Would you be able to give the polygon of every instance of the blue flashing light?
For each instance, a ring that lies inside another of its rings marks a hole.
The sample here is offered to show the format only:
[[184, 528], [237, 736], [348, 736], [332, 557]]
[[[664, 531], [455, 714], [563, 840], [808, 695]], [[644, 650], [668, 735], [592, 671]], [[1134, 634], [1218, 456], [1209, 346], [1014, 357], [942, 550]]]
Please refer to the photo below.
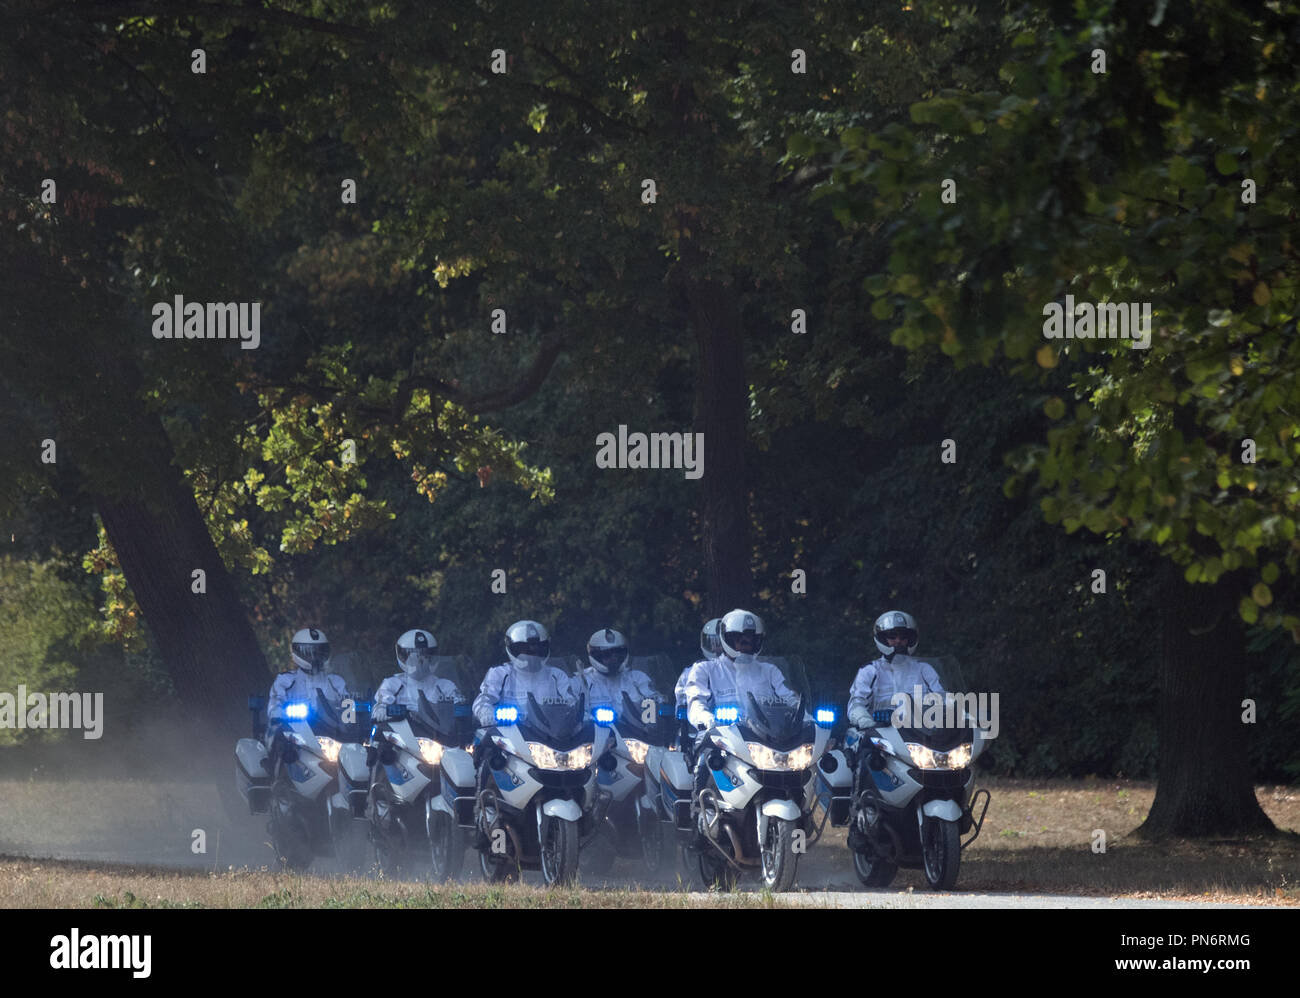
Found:
[[832, 727], [836, 720], [836, 710], [829, 708], [819, 708], [816, 712], [815, 719], [817, 725], [826, 728]]
[[717, 724], [723, 725], [736, 723], [739, 718], [739, 708], [735, 706], [722, 706], [717, 709], [715, 713], [715, 720]]
[[291, 720], [303, 720], [307, 719], [309, 706], [306, 702], [293, 702], [285, 704], [282, 711], [284, 718]]
[[596, 724], [600, 726], [609, 726], [615, 723], [616, 717], [616, 713], [612, 708], [606, 707], [598, 707], [593, 710], [593, 717]]
[[495, 708], [495, 718], [498, 724], [503, 724], [508, 725], [517, 723], [518, 719], [518, 708], [512, 705], [502, 705]]

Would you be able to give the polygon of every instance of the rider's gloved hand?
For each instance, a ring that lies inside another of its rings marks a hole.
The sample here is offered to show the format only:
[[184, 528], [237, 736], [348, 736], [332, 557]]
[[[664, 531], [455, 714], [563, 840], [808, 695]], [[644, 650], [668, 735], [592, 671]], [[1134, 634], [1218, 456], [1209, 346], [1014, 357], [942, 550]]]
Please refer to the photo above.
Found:
[[385, 721], [387, 718], [387, 712], [386, 705], [382, 703], [376, 703], [372, 709], [371, 716], [372, 721]]

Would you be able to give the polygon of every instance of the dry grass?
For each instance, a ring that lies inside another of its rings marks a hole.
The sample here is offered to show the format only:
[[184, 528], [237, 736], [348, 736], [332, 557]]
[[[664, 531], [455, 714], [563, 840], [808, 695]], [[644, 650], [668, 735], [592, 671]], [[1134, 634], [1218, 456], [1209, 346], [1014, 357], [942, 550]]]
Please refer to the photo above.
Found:
[[[636, 890], [637, 865], [618, 864], [613, 887], [552, 890], [530, 885], [488, 885], [476, 877], [444, 887], [349, 877], [298, 876], [257, 869], [269, 859], [260, 818], [223, 826], [211, 784], [157, 781], [25, 779], [0, 777], [0, 853], [94, 857], [94, 861], [0, 859], [0, 907], [185, 906], [224, 907], [554, 907], [757, 907], [781, 905], [781, 900], [761, 893], [692, 897], [671, 880], [649, 891]], [[1053, 893], [1281, 905], [1300, 905], [1300, 901], [1300, 787], [1258, 787], [1257, 798], [1276, 826], [1294, 834], [1264, 839], [1147, 844], [1131, 838], [1153, 801], [1154, 784], [1124, 780], [1029, 781], [985, 779], [993, 798], [981, 836], [964, 854], [958, 888], [965, 891]], [[859, 890], [841, 830], [832, 830], [800, 863], [799, 885], [807, 890]], [[189, 853], [190, 831], [197, 826], [209, 828], [209, 854], [197, 857]], [[893, 890], [926, 890], [919, 871], [900, 871]], [[1106, 852], [1092, 851], [1095, 828], [1106, 831]], [[177, 869], [167, 864], [201, 866], [207, 869]]]
[[779, 898], [765, 893], [693, 895], [685, 892], [649, 891], [622, 888], [594, 890], [581, 888], [551, 889], [523, 884], [492, 885], [479, 881], [437, 886], [414, 882], [387, 882], [351, 877], [320, 877], [247, 870], [216, 873], [70, 861], [44, 861], [4, 858], [0, 860], [0, 907], [83, 908], [87, 907], [210, 908], [545, 908], [549, 909], [616, 908], [682, 908], [703, 907], [754, 908], [782, 906]]
[[[1300, 818], [1300, 787], [1257, 786], [1256, 797], [1274, 824], [1292, 835], [1244, 840], [1189, 840], [1152, 844], [1133, 839], [1132, 832], [1143, 822], [1154, 798], [1153, 782], [1108, 779], [1053, 781], [983, 779], [993, 797], [980, 837], [964, 852], [959, 887], [964, 890], [1066, 893], [1175, 900], [1208, 900], [1258, 904], [1300, 905]], [[895, 886], [924, 888], [923, 877], [916, 871], [901, 871]], [[1094, 830], [1105, 831], [1105, 852], [1093, 852]], [[832, 839], [847, 865], [849, 857], [838, 835]]]

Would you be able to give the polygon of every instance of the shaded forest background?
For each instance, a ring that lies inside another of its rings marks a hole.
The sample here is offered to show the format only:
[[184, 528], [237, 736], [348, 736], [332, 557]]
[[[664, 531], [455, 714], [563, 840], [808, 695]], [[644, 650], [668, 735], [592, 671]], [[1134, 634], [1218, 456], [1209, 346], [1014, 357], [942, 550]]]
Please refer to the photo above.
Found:
[[[1141, 63], [1152, 95], [1175, 73], [1142, 52], [1191, 53], [1213, 38], [1221, 76], [1267, 93], [1258, 115], [1266, 128], [1296, 107], [1300, 36], [1294, 4], [1167, 13], [1154, 28], [1146, 4], [977, 5], [743, 4], [706, 28], [687, 3], [590, 15], [582, 4], [558, 5], [542, 22], [530, 4], [449, 4], [437, 20], [411, 5], [301, 3], [231, 9], [123, 3], [7, 12], [0, 46], [5, 132], [0, 142], [5, 300], [0, 307], [0, 453], [6, 473], [0, 503], [0, 688], [105, 690], [109, 729], [126, 729], [158, 703], [192, 703], [176, 677], [230, 669], [229, 690], [262, 691], [299, 626], [323, 627], [348, 677], [370, 686], [394, 670], [394, 637], [419, 625], [483, 669], [500, 661], [503, 628], [522, 616], [545, 622], [559, 651], [576, 652], [598, 626], [623, 629], [636, 652], [692, 661], [702, 620], [741, 602], [764, 615], [771, 653], [802, 657], [820, 690], [844, 700], [855, 670], [875, 655], [870, 623], [885, 609], [905, 608], [920, 620], [921, 653], [957, 657], [972, 688], [999, 692], [1002, 725], [987, 764], [1011, 776], [1157, 775], [1162, 629], [1186, 594], [1167, 580], [1170, 549], [1109, 520], [1066, 531], [1043, 516], [1050, 481], [1023, 477], [1061, 416], [1048, 398], [1097, 399], [1096, 353], [1029, 366], [1016, 344], [955, 366], [944, 302], [930, 303], [935, 339], [906, 335], [872, 275], [908, 276], [900, 170], [879, 174], [903, 128], [939, 121], [917, 137], [928, 183], [969, 135], [918, 105], [988, 106], [988, 93], [1037, 85], [1044, 103], [1099, 79], [1087, 67], [1093, 34], [1125, 85]], [[1249, 770], [1262, 781], [1300, 774], [1300, 656], [1282, 617], [1237, 621], [1232, 662], [1258, 714], [1245, 729]], [[176, 293], [191, 301], [263, 300], [262, 346], [152, 339], [149, 306]], [[705, 481], [675, 471], [599, 470], [594, 461], [598, 433], [706, 430]], [[1294, 225], [1294, 129], [1268, 135], [1277, 197], [1255, 214]], [[1189, 144], [1175, 154], [1212, 161], [1222, 145], [1195, 92], [1174, 92]], [[1294, 282], [1273, 287], [1248, 319], [1294, 339]], [[1055, 185], [1078, 194], [1056, 217], [1092, 210], [1091, 192], [1026, 152], [1024, 188]], [[1152, 421], [1233, 450], [1151, 388]], [[246, 621], [254, 646], [210, 616], [186, 631], [194, 600]], [[1206, 330], [1228, 371], [1238, 329]], [[1294, 373], [1293, 360], [1246, 355], [1247, 367]], [[1007, 131], [1027, 148], [1044, 145], [1029, 121]], [[1043, 76], [1027, 83], [1013, 68], [1038, 52]], [[190, 593], [189, 568], [207, 565], [209, 593]], [[487, 68], [498, 41], [512, 62], [499, 78]], [[1112, 127], [1128, 136], [1149, 125], [1136, 111]], [[1295, 594], [1266, 570], [1278, 610]], [[808, 50], [809, 73], [791, 74], [792, 47]], [[960, 290], [968, 271], [923, 279]], [[641, 178], [657, 178], [659, 201], [641, 201]], [[1111, 109], [1142, 104], [1117, 83]], [[1186, 524], [1212, 523], [1209, 513], [1176, 507]], [[869, 149], [881, 153], [850, 177], [844, 168]], [[357, 180], [357, 204], [340, 200], [342, 179]], [[42, 202], [42, 180], [53, 175], [60, 198]], [[41, 463], [43, 440], [57, 441], [57, 463]], [[209, 71], [193, 73], [190, 52], [201, 46]], [[507, 593], [491, 592], [493, 570], [506, 570]], [[791, 330], [792, 309], [806, 310], [807, 332]], [[343, 464], [343, 441], [356, 441], [358, 464]], [[506, 333], [492, 332], [494, 308], [507, 310]], [[1061, 103], [1061, 121], [1095, 110]], [[0, 744], [41, 735], [0, 730]], [[1223, 259], [1199, 247], [1206, 274]]]

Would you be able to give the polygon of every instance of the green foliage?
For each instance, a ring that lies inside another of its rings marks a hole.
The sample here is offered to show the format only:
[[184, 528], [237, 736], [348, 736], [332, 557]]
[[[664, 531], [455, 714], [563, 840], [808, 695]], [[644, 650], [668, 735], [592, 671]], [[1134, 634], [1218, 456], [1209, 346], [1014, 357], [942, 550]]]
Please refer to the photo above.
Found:
[[[1221, 3], [1168, 10], [1158, 29], [1135, 7], [1083, 2], [1054, 23], [1041, 18], [1005, 24], [1017, 47], [1000, 69], [1001, 86], [979, 92], [941, 91], [911, 108], [912, 126], [892, 122], [861, 143], [856, 136], [813, 144], [837, 166], [831, 184], [819, 191], [840, 218], [859, 210], [898, 216], [887, 266], [870, 277], [868, 287], [893, 319], [892, 341], [913, 351], [932, 343], [964, 365], [1006, 356], [1032, 384], [1058, 363], [1067, 369], [1075, 407], [1050, 406], [1056, 425], [1012, 456], [1017, 481], [1026, 477], [1044, 490], [1043, 511], [1049, 523], [1148, 541], [1200, 583], [1243, 569], [1242, 619], [1300, 630], [1296, 586], [1278, 591], [1262, 578], [1300, 574], [1300, 545], [1296, 541], [1299, 386], [1292, 373], [1300, 363], [1294, 311], [1300, 256], [1293, 242], [1300, 88], [1293, 40], [1286, 32], [1300, 13], [1293, 2], [1253, 16]], [[1068, 293], [1081, 301], [1150, 301], [1155, 315], [1150, 350], [1111, 340], [1044, 340], [1044, 307]], [[1089, 52], [1106, 48], [1108, 73], [1091, 73]], [[1241, 202], [1243, 178], [1259, 185], [1258, 204]], [[939, 199], [943, 180], [957, 179], [956, 204]], [[1259, 448], [1255, 464], [1241, 460], [1247, 437]], [[1219, 53], [1212, 67], [1201, 66], [1208, 47]]]
[[[77, 587], [63, 580], [56, 563], [18, 560], [5, 555], [0, 558], [0, 690], [15, 696], [18, 684], [25, 684], [29, 692], [44, 693], [71, 688], [76, 672], [74, 662], [87, 646], [86, 622], [91, 608]], [[44, 730], [0, 728], [0, 744], [11, 744], [25, 739], [53, 737], [55, 733]]]

